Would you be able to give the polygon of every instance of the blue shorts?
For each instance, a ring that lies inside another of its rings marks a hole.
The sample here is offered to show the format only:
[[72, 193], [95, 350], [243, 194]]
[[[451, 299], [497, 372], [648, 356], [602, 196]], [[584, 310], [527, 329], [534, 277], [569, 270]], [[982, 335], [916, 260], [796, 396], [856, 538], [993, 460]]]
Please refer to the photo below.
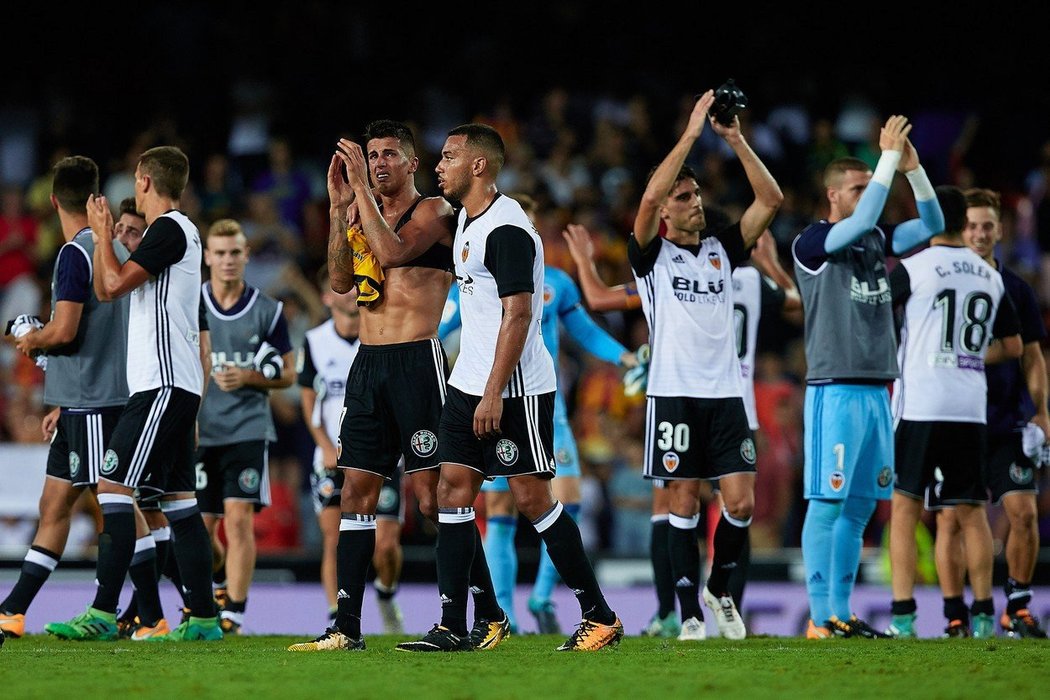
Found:
[[[554, 427], [554, 450], [556, 466], [556, 478], [581, 476], [577, 447], [567, 416], [567, 410], [560, 393], [556, 393], [555, 398], [553, 423]], [[506, 478], [499, 477], [489, 481], [484, 481], [481, 488], [481, 492], [509, 492], [509, 485]]]
[[892, 497], [894, 468], [894, 437], [888, 388], [880, 385], [830, 384], [806, 386], [804, 414], [804, 442], [805, 460], [803, 490], [806, 499], [842, 500], [850, 496], [886, 500]]

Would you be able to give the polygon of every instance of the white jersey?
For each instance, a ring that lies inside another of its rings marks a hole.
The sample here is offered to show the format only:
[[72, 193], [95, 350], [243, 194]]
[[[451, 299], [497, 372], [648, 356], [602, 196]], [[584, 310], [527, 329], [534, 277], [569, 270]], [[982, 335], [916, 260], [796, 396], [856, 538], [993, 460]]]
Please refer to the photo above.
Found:
[[311, 422], [314, 427], [323, 427], [332, 444], [337, 444], [340, 430], [340, 419], [343, 408], [346, 383], [349, 370], [360, 348], [360, 339], [349, 340], [340, 336], [336, 330], [334, 321], [330, 319], [324, 323], [306, 332], [304, 346], [300, 351], [297, 370], [301, 380], [299, 384], [311, 386], [317, 394]]
[[743, 385], [743, 399], [749, 426], [752, 431], [759, 429], [759, 424], [754, 389], [755, 358], [759, 321], [762, 310], [762, 291], [763, 281], [761, 273], [753, 267], [741, 267], [733, 270], [732, 275], [734, 298], [734, 326], [737, 349], [737, 354]]
[[731, 259], [720, 238], [739, 249], [734, 257], [742, 258], [743, 248], [738, 225], [702, 240], [696, 250], [657, 237], [643, 253], [632, 235], [628, 250], [650, 332], [651, 360], [646, 395], [663, 397], [723, 398], [744, 397], [744, 387], [737, 351]]
[[129, 258], [150, 273], [149, 279], [131, 293], [128, 335], [128, 360], [127, 379], [131, 394], [164, 387], [176, 387], [198, 395], [202, 394], [203, 376], [200, 358], [199, 319], [201, 284], [201, 244], [197, 227], [181, 212], [172, 210], [157, 218], [147, 227], [139, 247]]
[[[503, 313], [500, 292], [532, 291], [532, 318], [521, 357], [502, 393], [503, 398], [537, 395], [556, 391], [556, 377], [553, 362], [541, 336], [544, 280], [544, 260], [542, 242], [532, 223], [516, 200], [498, 193], [488, 208], [477, 217], [469, 219], [465, 210], [460, 210], [453, 250], [456, 277], [460, 292], [460, 310], [462, 321], [459, 354], [448, 383], [469, 395], [482, 396], [492, 369]], [[503, 278], [497, 281], [494, 271]], [[528, 239], [521, 236], [519, 230], [527, 235]]]
[[[901, 262], [890, 276], [895, 305], [904, 304], [898, 355], [902, 376], [894, 382], [893, 402], [895, 420], [985, 423], [987, 390], [983, 357], [993, 334], [993, 322], [997, 331], [1002, 327], [997, 315], [1004, 293], [1004, 284], [998, 271], [966, 247], [935, 245]], [[1008, 306], [1016, 327], [1016, 314]]]

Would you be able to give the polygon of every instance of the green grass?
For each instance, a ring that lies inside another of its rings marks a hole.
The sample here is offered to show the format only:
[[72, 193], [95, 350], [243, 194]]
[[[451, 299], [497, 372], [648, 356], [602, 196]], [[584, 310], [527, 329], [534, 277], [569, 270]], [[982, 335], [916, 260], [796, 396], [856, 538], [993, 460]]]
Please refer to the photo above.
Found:
[[1036, 640], [836, 640], [813, 642], [795, 638], [757, 638], [735, 643], [714, 640], [695, 644], [627, 637], [619, 648], [593, 654], [553, 652], [561, 637], [516, 636], [494, 651], [456, 654], [409, 654], [392, 651], [399, 637], [369, 637], [367, 652], [289, 653], [284, 647], [302, 639], [276, 636], [234, 637], [218, 643], [69, 643], [42, 636], [9, 639], [0, 652], [0, 694], [5, 698], [118, 698], [129, 694], [190, 700], [219, 697], [229, 700], [275, 698], [487, 698], [650, 698], [693, 697], [699, 694], [720, 693], [725, 697], [877, 697], [882, 698], [1036, 697], [1043, 694], [1050, 671], [1050, 645]]

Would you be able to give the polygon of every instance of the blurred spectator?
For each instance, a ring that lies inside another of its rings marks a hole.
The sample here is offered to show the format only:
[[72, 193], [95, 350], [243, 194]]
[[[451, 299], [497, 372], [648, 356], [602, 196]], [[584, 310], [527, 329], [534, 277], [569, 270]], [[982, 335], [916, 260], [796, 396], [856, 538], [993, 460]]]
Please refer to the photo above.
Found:
[[311, 178], [307, 173], [298, 167], [294, 161], [291, 146], [286, 138], [272, 138], [269, 143], [268, 156], [268, 167], [254, 181], [252, 185], [253, 194], [263, 193], [269, 195], [276, 204], [280, 222], [298, 236], [303, 232], [303, 215], [305, 207], [312, 197]]

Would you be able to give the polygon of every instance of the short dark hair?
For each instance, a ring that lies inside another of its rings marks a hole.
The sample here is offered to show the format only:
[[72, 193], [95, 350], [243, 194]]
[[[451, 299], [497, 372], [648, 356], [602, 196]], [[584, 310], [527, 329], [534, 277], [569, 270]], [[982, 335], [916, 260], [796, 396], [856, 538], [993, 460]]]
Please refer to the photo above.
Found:
[[410, 128], [404, 123], [392, 120], [382, 119], [370, 122], [366, 127], [363, 137], [366, 145], [369, 140], [383, 138], [397, 138], [407, 154], [411, 157], [415, 155], [415, 145], [414, 136]]
[[1001, 198], [999, 193], [993, 190], [984, 188], [971, 188], [964, 191], [966, 202], [968, 207], [988, 207], [994, 210], [997, 217], [1001, 217]]
[[499, 172], [505, 163], [506, 153], [504, 142], [497, 130], [490, 126], [478, 123], [471, 123], [458, 126], [448, 132], [448, 136], [465, 135], [467, 145], [481, 150], [487, 159], [495, 165], [495, 173]]
[[849, 171], [871, 172], [872, 168], [864, 161], [854, 157], [842, 157], [831, 161], [825, 168], [823, 175], [823, 182], [825, 187], [830, 187], [833, 179], [844, 174]]
[[180, 199], [188, 181], [189, 175], [189, 160], [183, 151], [177, 147], [171, 146], [161, 146], [149, 149], [140, 155], [138, 165], [142, 172], [150, 177], [158, 193], [172, 199]]
[[143, 213], [137, 210], [136, 202], [134, 197], [129, 197], [122, 200], [120, 203], [118, 215], [129, 214], [144, 219], [145, 217]]
[[944, 235], [957, 235], [961, 234], [967, 223], [966, 211], [968, 207], [966, 198], [961, 189], [954, 186], [943, 185], [936, 188], [936, 196], [944, 217], [945, 224]]
[[53, 176], [52, 192], [62, 209], [72, 213], [85, 213], [89, 196], [97, 192], [99, 188], [99, 172], [97, 164], [91, 159], [83, 156], [71, 156], [58, 160], [53, 169]]
[[[677, 174], [668, 192], [669, 194], [678, 184], [684, 180], [691, 179], [699, 183], [699, 179], [695, 171], [689, 165], [683, 165]], [[659, 166], [653, 166], [650, 170], [646, 178], [646, 185], [651, 180]]]

